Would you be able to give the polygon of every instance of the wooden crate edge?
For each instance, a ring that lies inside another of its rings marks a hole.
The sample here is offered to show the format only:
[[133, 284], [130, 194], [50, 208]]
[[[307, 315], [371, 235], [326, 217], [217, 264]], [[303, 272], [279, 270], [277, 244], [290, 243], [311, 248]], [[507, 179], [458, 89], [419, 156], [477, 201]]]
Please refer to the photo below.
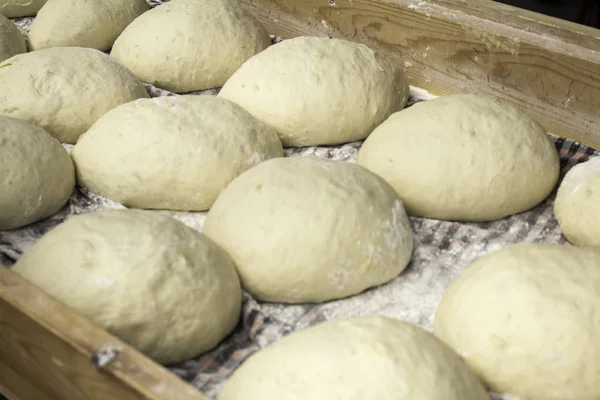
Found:
[[511, 102], [526, 111], [536, 119], [552, 134], [572, 139], [600, 150], [600, 30], [587, 27], [489, 1], [479, 0], [468, 2], [457, 0], [242, 0], [242, 5], [259, 19], [271, 33], [288, 38], [307, 35], [343, 38], [365, 44], [397, 59], [404, 67], [410, 84], [427, 90], [436, 95], [445, 95], [468, 92], [485, 94]]
[[[7, 268], [0, 266], [0, 388], [4, 388], [6, 394], [20, 400], [71, 400], [75, 398], [93, 400], [118, 398], [122, 400], [135, 399], [164, 400], [208, 400], [199, 391], [162, 367], [92, 323], [84, 317], [54, 299]], [[117, 349], [115, 359], [101, 369], [91, 361], [100, 349]]]

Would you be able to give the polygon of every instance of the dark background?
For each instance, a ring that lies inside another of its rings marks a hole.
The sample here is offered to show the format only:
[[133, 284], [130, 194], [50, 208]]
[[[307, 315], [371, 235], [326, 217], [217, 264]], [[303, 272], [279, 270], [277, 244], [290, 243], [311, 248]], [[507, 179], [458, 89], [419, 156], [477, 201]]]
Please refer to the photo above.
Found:
[[566, 20], [593, 27], [600, 28], [600, 0], [495, 0], [498, 2], [514, 6]]

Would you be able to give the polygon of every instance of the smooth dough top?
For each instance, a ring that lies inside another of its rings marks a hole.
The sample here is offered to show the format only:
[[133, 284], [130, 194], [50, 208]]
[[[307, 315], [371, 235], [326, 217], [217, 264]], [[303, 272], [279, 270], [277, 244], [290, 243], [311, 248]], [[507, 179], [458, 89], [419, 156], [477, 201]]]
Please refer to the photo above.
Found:
[[464, 357], [468, 365], [496, 392], [512, 394], [533, 400], [600, 399], [599, 373], [600, 365], [600, 251], [564, 245], [522, 243], [509, 246], [479, 258], [462, 272], [447, 288], [435, 316], [434, 333]]
[[121, 64], [107, 55], [97, 50], [77, 47], [56, 47], [18, 55], [0, 64], [0, 113], [33, 122], [63, 142], [75, 143], [80, 134], [88, 130], [97, 119], [112, 108], [135, 99], [149, 96], [144, 86]]
[[35, 16], [37, 13], [48, 0], [2, 0], [0, 3], [0, 13], [8, 18], [12, 18], [25, 17]]
[[484, 221], [497, 219], [530, 209], [545, 199], [555, 187], [559, 173], [559, 158], [553, 142], [540, 125], [520, 110], [505, 102], [488, 97], [468, 94], [444, 97], [418, 103], [407, 109], [394, 114], [371, 134], [360, 149], [357, 162], [386, 179], [394, 188], [404, 203], [409, 214], [431, 218], [449, 220]]
[[554, 208], [554, 212], [563, 233], [571, 243], [580, 246], [589, 246], [600, 247], [600, 157], [594, 157], [588, 161], [575, 166], [567, 173], [558, 190]]
[[209, 212], [204, 224], [204, 232], [228, 251], [236, 264], [244, 286], [249, 292], [261, 300], [291, 303], [324, 301], [352, 295], [395, 278], [408, 265], [413, 247], [413, 233], [401, 203], [390, 186], [383, 180], [361, 167], [347, 163], [314, 157], [291, 157], [268, 160], [243, 173], [225, 188]]
[[301, 37], [283, 41], [256, 55], [243, 64], [222, 88], [220, 95], [239, 104], [251, 113], [274, 128], [279, 134], [285, 146], [302, 146], [336, 144], [364, 139], [372, 130], [394, 112], [403, 108], [407, 102], [409, 91], [401, 68], [394, 62], [364, 45], [344, 40], [312, 37]]
[[244, 171], [265, 160], [276, 157], [283, 157], [283, 148], [275, 132], [234, 103], [216, 96], [171, 96], [149, 99], [140, 99], [120, 106], [110, 111], [94, 124], [90, 130], [81, 136], [71, 154], [77, 167], [78, 182], [95, 192], [128, 206], [142, 208], [203, 211], [211, 206], [223, 188]]
[[242, 9], [236, 0], [172, 0], [156, 7], [145, 13], [128, 26], [115, 42], [111, 55], [121, 61], [138, 77], [143, 81], [174, 92], [181, 93], [220, 87], [248, 58], [270, 46], [271, 40], [267, 31], [254, 17]]
[[15, 55], [27, 52], [27, 45], [23, 36], [17, 26], [12, 23], [9, 19], [0, 14], [0, 62], [1, 62]]
[[75, 185], [75, 177], [73, 164], [67, 152], [59, 142], [42, 129], [28, 122], [0, 115], [0, 231], [17, 228], [50, 216], [58, 212], [68, 200]]
[[116, 39], [126, 27], [137, 17], [150, 8], [145, 0], [104, 0], [100, 1], [66, 0], [49, 0], [38, 13], [29, 31], [29, 41], [31, 49], [36, 50], [51, 47], [72, 46], [92, 48], [104, 51], [110, 49]]
[[408, 400], [488, 400], [489, 396], [473, 373], [467, 368], [458, 355], [428, 332], [410, 324], [387, 317], [367, 316], [321, 323], [314, 327], [293, 333], [254, 354], [236, 370], [219, 395], [217, 400], [261, 400], [266, 399], [295, 400], [387, 399]]
[[14, 271], [118, 337], [159, 362], [166, 364], [183, 361], [213, 347], [234, 328], [238, 321], [241, 307], [241, 289], [232, 261], [222, 249], [201, 233], [186, 226], [174, 219], [151, 211], [131, 210], [108, 210], [73, 216], [47, 233], [23, 254], [13, 268]]

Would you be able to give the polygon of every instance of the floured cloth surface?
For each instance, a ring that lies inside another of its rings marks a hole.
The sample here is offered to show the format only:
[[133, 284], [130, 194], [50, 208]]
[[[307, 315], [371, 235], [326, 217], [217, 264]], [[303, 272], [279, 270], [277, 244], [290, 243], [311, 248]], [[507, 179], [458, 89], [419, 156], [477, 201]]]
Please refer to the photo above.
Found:
[[[446, 286], [475, 258], [509, 244], [524, 241], [554, 243], [566, 243], [553, 214], [554, 192], [547, 200], [530, 211], [494, 222], [482, 223], [458, 223], [411, 217], [410, 221], [415, 235], [415, 248], [410, 266], [391, 282], [349, 298], [320, 304], [300, 305], [283, 305], [258, 302], [245, 293], [243, 316], [236, 330], [211, 352], [169, 368], [173, 372], [192, 384], [209, 397], [214, 397], [231, 373], [251, 354], [289, 333], [327, 320], [369, 314], [387, 315], [415, 323], [426, 329], [431, 330], [434, 312]], [[78, 188], [62, 211], [48, 219], [20, 229], [0, 233], [0, 264], [11, 266], [32, 243], [47, 231], [72, 215], [103, 209], [124, 208], [116, 203]], [[286, 149], [285, 156], [304, 156], [311, 155], [354, 163], [361, 141], [340, 146], [332, 146]], [[561, 158], [561, 179], [572, 166], [600, 154], [592, 149], [569, 140], [557, 139], [555, 143]], [[206, 213], [156, 211], [171, 215], [193, 228], [200, 230]], [[148, 92], [154, 97], [173, 94], [147, 85]], [[32, 19], [13, 19], [26, 33]], [[219, 90], [210, 90], [198, 94], [215, 95]], [[409, 106], [420, 100], [412, 96]], [[428, 149], [423, 149], [424, 157]]]

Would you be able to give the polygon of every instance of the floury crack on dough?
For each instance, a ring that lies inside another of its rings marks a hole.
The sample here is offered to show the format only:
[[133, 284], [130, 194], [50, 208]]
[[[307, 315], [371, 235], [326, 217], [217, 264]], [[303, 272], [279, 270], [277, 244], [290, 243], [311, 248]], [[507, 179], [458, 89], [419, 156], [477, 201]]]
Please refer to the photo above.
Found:
[[1, 62], [15, 55], [27, 52], [27, 47], [25, 39], [17, 27], [9, 20], [7, 18], [0, 14], [0, 62]]
[[129, 24], [137, 17], [150, 8], [145, 0], [95, 0], [91, 1], [75, 0], [49, 0], [38, 13], [29, 31], [29, 42], [32, 50], [37, 50], [50, 47], [71, 46], [92, 48], [104, 51], [110, 49], [116, 39]]
[[387, 183], [362, 167], [342, 162], [310, 157], [275, 158], [260, 164], [242, 174], [226, 187], [208, 213], [203, 229], [206, 234], [227, 250], [234, 260], [245, 289], [260, 300], [287, 303], [320, 302], [350, 296], [395, 278], [408, 265], [413, 247], [413, 234], [401, 202]]
[[476, 377], [466, 366], [457, 354], [429, 333], [413, 325], [387, 317], [367, 316], [321, 323], [314, 327], [293, 333], [254, 354], [237, 369], [218, 396], [217, 400], [262, 400], [267, 399], [290, 400], [376, 399], [417, 400], [490, 400], [488, 395]]
[[479, 258], [469, 266], [447, 288], [435, 316], [434, 334], [463, 356], [469, 367], [495, 392], [511, 394], [530, 400], [600, 399], [600, 262], [600, 250], [579, 248], [568, 245], [522, 243], [509, 246]]
[[586, 162], [574, 166], [566, 175], [559, 188], [554, 207], [554, 212], [563, 233], [570, 242], [578, 246], [589, 246], [600, 247], [600, 157], [595, 157]]
[[284, 146], [304, 146], [337, 144], [364, 139], [371, 131], [391, 114], [403, 108], [408, 100], [409, 89], [400, 66], [382, 55], [363, 45], [344, 40], [312, 37], [301, 37], [283, 41], [256, 55], [243, 64], [224, 85], [219, 95], [238, 103], [252, 114], [275, 129], [279, 134]]
[[35, 16], [37, 13], [48, 0], [0, 0], [0, 14], [4, 15], [5, 17], [10, 18], [26, 17]]
[[75, 47], [57, 47], [16, 55], [0, 64], [0, 115], [5, 115], [29, 121], [43, 128], [62, 142], [75, 143], [80, 134], [88, 130], [95, 121], [108, 111], [123, 103], [149, 96], [144, 86], [121, 64], [107, 55], [97, 50]]
[[115, 42], [111, 55], [121, 61], [142, 81], [173, 92], [181, 93], [221, 87], [225, 82], [248, 58], [270, 46], [271, 40], [267, 31], [253, 16], [243, 10], [237, 0], [171, 0], [145, 13], [128, 26]]
[[445, 220], [466, 221], [485, 221], [498, 219], [530, 209], [545, 199], [553, 189], [559, 176], [559, 158], [553, 142], [540, 125], [520, 110], [505, 102], [484, 96], [472, 95], [454, 95], [418, 103], [407, 109], [394, 114], [382, 124], [367, 138], [359, 152], [357, 162], [387, 180], [403, 201], [409, 215]]
[[47, 233], [22, 255], [13, 268], [15, 272], [102, 327], [160, 363], [167, 364], [183, 361], [207, 351], [217, 345], [237, 324], [241, 308], [241, 289], [233, 263], [223, 250], [204, 235], [171, 218], [150, 211], [132, 210], [110, 210], [74, 216]]
[[261, 162], [276, 157], [283, 157], [283, 148], [278, 136], [271, 128], [253, 117], [236, 104], [215, 96], [176, 96], [141, 99], [120, 106], [110, 111], [97, 121], [88, 132], [82, 135], [71, 154], [77, 168], [78, 183], [93, 191], [127, 206], [141, 208], [200, 211], [210, 208], [222, 189], [241, 173]]
[[8, 230], [24, 226], [50, 216], [58, 212], [68, 200], [75, 185], [75, 177], [73, 164], [67, 152], [58, 141], [42, 129], [24, 121], [0, 115], [0, 231]]

